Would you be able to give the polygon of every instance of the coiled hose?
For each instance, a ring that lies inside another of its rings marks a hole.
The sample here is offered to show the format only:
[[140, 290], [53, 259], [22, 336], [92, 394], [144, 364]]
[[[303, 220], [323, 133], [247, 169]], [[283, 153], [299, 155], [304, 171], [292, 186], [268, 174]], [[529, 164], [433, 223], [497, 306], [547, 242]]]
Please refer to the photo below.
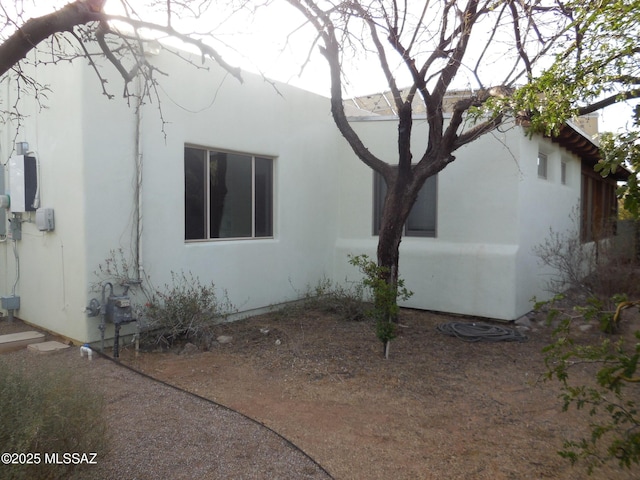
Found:
[[473, 323], [452, 322], [444, 324], [439, 324], [436, 329], [443, 334], [456, 337], [464, 341], [471, 342], [487, 341], [490, 342], [499, 342], [503, 341], [512, 342], [523, 342], [527, 340], [527, 337], [517, 330], [483, 323]]

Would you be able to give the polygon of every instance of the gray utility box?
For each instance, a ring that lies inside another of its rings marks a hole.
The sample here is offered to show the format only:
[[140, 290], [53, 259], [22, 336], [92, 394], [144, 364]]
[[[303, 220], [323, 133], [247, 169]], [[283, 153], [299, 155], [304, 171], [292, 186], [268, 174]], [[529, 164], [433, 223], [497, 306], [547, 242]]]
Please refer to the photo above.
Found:
[[20, 297], [18, 296], [2, 296], [4, 297], [0, 297], [1, 301], [1, 307], [6, 310], [18, 310], [20, 307]]
[[132, 311], [130, 299], [129, 297], [124, 295], [120, 296], [116, 295], [110, 295], [107, 300], [106, 309], [106, 320], [117, 325], [134, 321], [132, 317]]
[[35, 224], [39, 231], [53, 231], [55, 227], [54, 218], [54, 213], [53, 209], [49, 208], [40, 208], [36, 210]]

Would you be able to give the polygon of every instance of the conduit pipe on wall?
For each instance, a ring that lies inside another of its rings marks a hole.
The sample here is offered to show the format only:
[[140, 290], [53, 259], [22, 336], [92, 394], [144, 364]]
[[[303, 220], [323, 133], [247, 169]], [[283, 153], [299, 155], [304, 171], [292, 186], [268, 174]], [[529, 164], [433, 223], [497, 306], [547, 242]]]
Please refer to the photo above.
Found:
[[143, 276], [142, 249], [142, 191], [143, 169], [142, 138], [141, 140], [142, 118], [142, 79], [138, 75], [137, 80], [138, 100], [136, 108], [136, 117], [134, 146], [135, 168], [135, 188], [134, 197], [135, 206], [134, 219], [135, 223], [134, 230], [134, 246], [135, 268], [137, 277], [136, 280], [141, 285]]

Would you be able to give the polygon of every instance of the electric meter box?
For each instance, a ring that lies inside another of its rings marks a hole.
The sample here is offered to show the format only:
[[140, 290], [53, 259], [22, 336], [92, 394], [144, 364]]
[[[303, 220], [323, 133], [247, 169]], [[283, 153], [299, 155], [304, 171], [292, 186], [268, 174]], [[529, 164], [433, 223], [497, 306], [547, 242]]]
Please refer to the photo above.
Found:
[[54, 221], [54, 210], [51, 208], [38, 208], [36, 212], [35, 220], [36, 226], [40, 231], [50, 231], [54, 230], [55, 226]]
[[24, 155], [17, 155], [10, 158], [9, 163], [9, 182], [10, 210], [13, 212], [20, 212], [35, 211], [34, 203], [36, 198], [37, 186], [37, 171], [36, 158]]

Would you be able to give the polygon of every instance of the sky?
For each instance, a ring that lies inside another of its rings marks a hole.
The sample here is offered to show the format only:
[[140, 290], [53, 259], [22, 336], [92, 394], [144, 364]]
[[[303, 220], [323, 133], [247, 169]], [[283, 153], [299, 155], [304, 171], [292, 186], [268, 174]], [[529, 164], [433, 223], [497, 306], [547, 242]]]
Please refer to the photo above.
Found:
[[[216, 37], [223, 42], [215, 46], [223, 55], [226, 61], [245, 70], [261, 73], [269, 78], [287, 83], [329, 97], [329, 70], [325, 60], [320, 54], [316, 45], [310, 52], [309, 46], [313, 44], [315, 33], [309, 29], [302, 28], [305, 20], [301, 14], [284, 2], [276, 2], [267, 8], [259, 9], [255, 12], [242, 14], [235, 14], [233, 19], [211, 13], [192, 27], [188, 22], [184, 27], [186, 32], [191, 28], [202, 31], [204, 25], [215, 27]], [[352, 63], [345, 67], [347, 71], [344, 96], [348, 97], [380, 92], [388, 89], [386, 82], [371, 72], [375, 71], [378, 75], [377, 58], [370, 57], [357, 63]], [[614, 131], [625, 130], [631, 119], [631, 107], [627, 104], [620, 104], [601, 111], [599, 117], [601, 131]], [[108, 0], [107, 5], [117, 5], [120, 0]], [[128, 0], [132, 4], [139, 3], [144, 0]], [[301, 67], [309, 57], [309, 62], [302, 70]], [[465, 88], [462, 83], [458, 88]], [[274, 24], [279, 27], [274, 29]]]
[[[235, 14], [232, 18], [219, 12], [217, 8], [210, 9], [199, 22], [186, 21], [181, 24], [176, 24], [176, 28], [186, 33], [215, 30], [217, 42], [214, 46], [228, 63], [247, 71], [258, 72], [269, 78], [291, 84], [325, 96], [329, 96], [329, 70], [317, 47], [310, 49], [314, 39], [314, 31], [302, 28], [304, 21], [302, 15], [284, 2], [277, 2], [268, 8], [258, 9], [256, 13]], [[387, 90], [386, 84], [371, 73], [375, 66], [376, 58], [367, 58], [357, 63], [353, 62], [348, 65], [347, 80], [345, 87], [345, 97], [363, 95]], [[630, 118], [631, 108], [627, 105], [620, 105], [603, 110], [600, 115], [600, 130], [615, 131], [625, 127]], [[64, 6], [70, 0], [51, 0], [45, 3], [33, 1], [33, 16], [48, 13], [54, 8]], [[108, 13], [119, 13], [121, 0], [108, 0], [105, 8]], [[155, 18], [153, 13], [146, 11], [144, 19], [163, 23], [166, 19], [166, 13], [159, 13]], [[141, 7], [149, 0], [129, 0], [129, 5]], [[310, 62], [301, 70], [302, 66], [308, 58]], [[216, 6], [216, 0], [211, 3]]]

